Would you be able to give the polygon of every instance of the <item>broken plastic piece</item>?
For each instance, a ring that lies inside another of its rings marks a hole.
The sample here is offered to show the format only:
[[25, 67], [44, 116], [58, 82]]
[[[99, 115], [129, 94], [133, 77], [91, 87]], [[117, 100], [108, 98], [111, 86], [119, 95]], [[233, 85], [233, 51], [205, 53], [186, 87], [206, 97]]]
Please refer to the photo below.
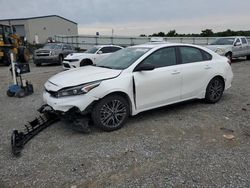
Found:
[[32, 121], [27, 123], [23, 132], [19, 132], [18, 130], [14, 130], [11, 137], [11, 141], [12, 151], [13, 155], [19, 155], [25, 144], [30, 140], [36, 135], [43, 130], [52, 124], [59, 120], [59, 116], [51, 109], [46, 109], [47, 106], [42, 106], [39, 110], [39, 111], [41, 114], [40, 116], [36, 118]]

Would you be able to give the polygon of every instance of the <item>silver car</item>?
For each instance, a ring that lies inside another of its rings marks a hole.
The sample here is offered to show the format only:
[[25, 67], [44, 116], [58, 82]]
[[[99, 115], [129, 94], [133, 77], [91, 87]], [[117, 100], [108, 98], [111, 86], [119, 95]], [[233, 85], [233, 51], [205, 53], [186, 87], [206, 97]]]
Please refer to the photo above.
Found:
[[49, 43], [47, 44], [46, 44], [41, 48], [35, 51], [33, 56], [34, 64], [36, 64], [36, 66], [40, 66], [43, 63], [55, 63], [62, 64], [64, 57], [65, 57], [69, 54], [75, 52], [73, 47], [71, 45], [62, 43]]

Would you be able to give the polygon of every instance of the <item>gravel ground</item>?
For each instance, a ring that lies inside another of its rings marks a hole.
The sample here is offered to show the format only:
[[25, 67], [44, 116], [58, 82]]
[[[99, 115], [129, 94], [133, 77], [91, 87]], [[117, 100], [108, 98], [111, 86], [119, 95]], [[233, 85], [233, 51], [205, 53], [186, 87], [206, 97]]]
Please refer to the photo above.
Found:
[[[71, 129], [69, 125], [59, 122], [46, 129], [29, 142], [25, 147], [20, 158], [11, 156], [10, 136], [13, 129], [22, 129], [25, 122], [34, 118], [37, 114], [36, 110], [42, 103], [41, 95], [44, 83], [49, 77], [62, 70], [61, 66], [53, 66], [31, 67], [32, 72], [24, 76], [33, 83], [35, 91], [33, 95], [20, 99], [6, 97], [6, 88], [12, 81], [7, 67], [0, 67], [1, 90], [0, 97], [1, 110], [0, 115], [0, 136], [1, 140], [0, 151], [0, 187], [15, 187], [19, 188], [26, 187], [93, 187], [250, 187], [250, 136], [245, 135], [243, 131], [250, 131], [250, 61], [240, 60], [234, 62], [232, 66], [235, 76], [232, 88], [226, 92], [219, 103], [212, 105], [206, 104], [201, 101], [192, 101], [166, 107], [143, 113], [129, 119], [128, 123], [120, 130], [108, 133], [94, 129], [88, 134], [82, 134]], [[228, 133], [220, 128], [233, 129], [234, 140], [227, 140], [222, 136]]]

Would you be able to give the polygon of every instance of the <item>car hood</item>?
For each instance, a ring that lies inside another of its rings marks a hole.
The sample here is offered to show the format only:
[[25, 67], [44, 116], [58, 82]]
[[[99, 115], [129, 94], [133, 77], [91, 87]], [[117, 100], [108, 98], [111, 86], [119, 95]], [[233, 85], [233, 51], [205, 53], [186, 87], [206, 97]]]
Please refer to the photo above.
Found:
[[95, 54], [83, 53], [72, 53], [68, 55], [65, 59], [78, 59], [89, 58], [95, 56]]
[[86, 66], [79, 68], [70, 70], [59, 73], [49, 79], [45, 84], [45, 88], [48, 90], [53, 91], [57, 91], [62, 88], [75, 86], [83, 84], [100, 80], [109, 79], [116, 77], [121, 73], [121, 70], [117, 70], [92, 66]]
[[218, 49], [227, 49], [233, 47], [230, 45], [207, 45], [209, 46], [205, 46], [209, 49], [215, 51]]

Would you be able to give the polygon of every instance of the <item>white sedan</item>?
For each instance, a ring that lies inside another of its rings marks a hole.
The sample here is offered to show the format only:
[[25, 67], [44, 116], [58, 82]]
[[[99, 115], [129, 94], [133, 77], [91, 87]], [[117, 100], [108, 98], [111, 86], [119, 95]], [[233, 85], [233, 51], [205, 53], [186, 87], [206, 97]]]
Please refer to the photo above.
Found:
[[82, 66], [94, 64], [100, 60], [119, 50], [123, 48], [124, 47], [112, 45], [99, 45], [97, 46], [93, 46], [95, 47], [91, 48], [83, 53], [72, 53], [67, 56], [63, 61], [63, 67], [65, 70], [73, 68], [77, 68]]
[[60, 114], [64, 114], [68, 112], [74, 113], [86, 117], [91, 117], [93, 123], [102, 129], [108, 131], [116, 130], [121, 127], [130, 115], [132, 116], [144, 111], [179, 102], [192, 99], [204, 99], [210, 103], [216, 103], [221, 99], [223, 92], [231, 86], [233, 75], [229, 60], [208, 49], [199, 46], [184, 44], [144, 44], [123, 49], [111, 55], [94, 65], [90, 66], [86, 66], [60, 73], [50, 78], [45, 84], [45, 90], [43, 96], [44, 102]]

